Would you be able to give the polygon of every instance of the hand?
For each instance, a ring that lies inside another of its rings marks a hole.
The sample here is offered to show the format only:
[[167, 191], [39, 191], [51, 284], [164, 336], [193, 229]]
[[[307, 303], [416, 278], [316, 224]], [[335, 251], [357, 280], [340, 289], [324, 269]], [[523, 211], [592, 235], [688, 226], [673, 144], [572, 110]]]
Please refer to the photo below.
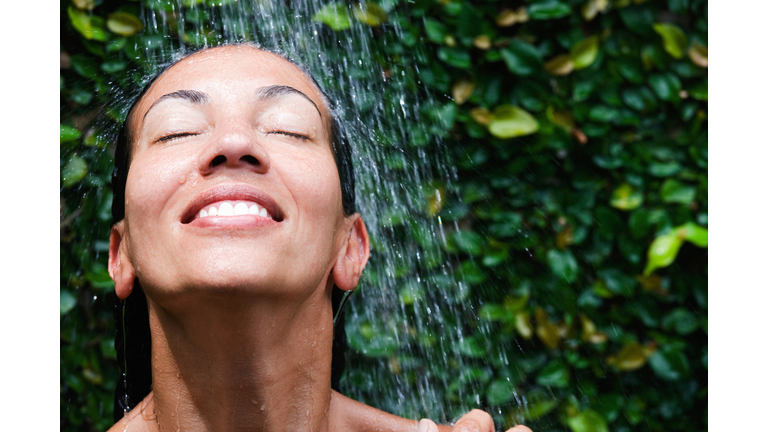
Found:
[[[435, 423], [428, 419], [422, 419], [418, 425], [417, 432], [495, 432], [494, 424], [490, 415], [482, 410], [474, 409], [460, 418], [453, 427], [449, 426], [442, 426], [438, 427]], [[505, 431], [508, 432], [533, 432], [527, 426], [519, 425]]]

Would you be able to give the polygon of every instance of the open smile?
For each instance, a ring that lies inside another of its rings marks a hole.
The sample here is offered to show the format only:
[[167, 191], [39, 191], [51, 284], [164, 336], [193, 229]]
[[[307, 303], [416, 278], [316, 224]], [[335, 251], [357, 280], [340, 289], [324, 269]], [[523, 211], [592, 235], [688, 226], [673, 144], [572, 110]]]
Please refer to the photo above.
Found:
[[196, 226], [215, 226], [266, 225], [283, 221], [284, 217], [282, 211], [272, 198], [260, 190], [249, 185], [236, 184], [234, 185], [219, 185], [204, 192], [193, 201], [183, 215], [181, 222], [185, 224], [190, 224]]

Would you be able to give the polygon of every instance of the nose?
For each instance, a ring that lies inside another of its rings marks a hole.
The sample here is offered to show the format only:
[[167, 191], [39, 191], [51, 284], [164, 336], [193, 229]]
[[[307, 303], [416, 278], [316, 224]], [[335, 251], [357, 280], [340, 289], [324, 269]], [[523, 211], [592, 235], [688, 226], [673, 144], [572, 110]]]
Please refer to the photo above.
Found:
[[203, 175], [211, 174], [222, 169], [244, 169], [263, 174], [269, 170], [270, 160], [268, 153], [257, 140], [254, 132], [248, 125], [231, 122], [219, 127], [211, 138], [210, 144], [205, 149], [199, 159], [200, 170]]

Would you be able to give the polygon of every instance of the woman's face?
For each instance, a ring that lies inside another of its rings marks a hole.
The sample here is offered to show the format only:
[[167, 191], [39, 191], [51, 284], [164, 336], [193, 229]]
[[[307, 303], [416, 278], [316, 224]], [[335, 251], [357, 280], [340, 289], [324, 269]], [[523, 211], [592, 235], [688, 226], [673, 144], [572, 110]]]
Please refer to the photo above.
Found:
[[133, 133], [132, 157], [126, 187], [126, 211], [122, 229], [123, 248], [146, 292], [157, 302], [197, 291], [238, 291], [272, 295], [310, 295], [329, 272], [344, 240], [340, 182], [328, 135], [329, 115], [320, 92], [298, 68], [278, 56], [246, 46], [213, 48], [190, 56], [166, 71], [152, 86], [135, 109], [129, 125]]

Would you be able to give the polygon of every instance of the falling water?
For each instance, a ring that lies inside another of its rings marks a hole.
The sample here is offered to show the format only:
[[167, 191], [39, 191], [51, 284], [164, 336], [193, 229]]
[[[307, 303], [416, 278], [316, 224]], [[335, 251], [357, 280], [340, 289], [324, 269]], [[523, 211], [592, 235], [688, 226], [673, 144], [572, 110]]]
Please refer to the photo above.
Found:
[[[372, 255], [363, 280], [349, 303], [346, 322], [350, 351], [342, 390], [351, 397], [396, 414], [412, 418], [427, 417], [444, 422], [469, 409], [476, 396], [458, 394], [449, 384], [465, 374], [465, 364], [455, 348], [465, 343], [463, 322], [475, 314], [465, 301], [469, 289], [453, 275], [457, 273], [443, 247], [447, 233], [456, 230], [460, 200], [455, 192], [456, 177], [440, 139], [445, 118], [454, 114], [440, 109], [442, 105], [428, 92], [422, 76], [418, 66], [425, 61], [422, 44], [398, 25], [397, 16], [405, 6], [391, 0], [378, 6], [325, 5], [319, 1], [298, 1], [288, 4], [262, 0], [206, 2], [183, 0], [156, 0], [143, 7], [141, 16], [145, 29], [141, 36], [130, 39], [135, 60], [145, 66], [134, 73], [138, 86], [115, 85], [116, 102], [111, 111], [124, 116], [129, 101], [158, 67], [194, 50], [229, 43], [252, 41], [269, 50], [281, 52], [308, 68], [329, 95], [345, 125], [352, 145], [358, 209], [367, 225], [372, 241]], [[399, 50], [393, 40], [402, 40], [408, 51]]]

